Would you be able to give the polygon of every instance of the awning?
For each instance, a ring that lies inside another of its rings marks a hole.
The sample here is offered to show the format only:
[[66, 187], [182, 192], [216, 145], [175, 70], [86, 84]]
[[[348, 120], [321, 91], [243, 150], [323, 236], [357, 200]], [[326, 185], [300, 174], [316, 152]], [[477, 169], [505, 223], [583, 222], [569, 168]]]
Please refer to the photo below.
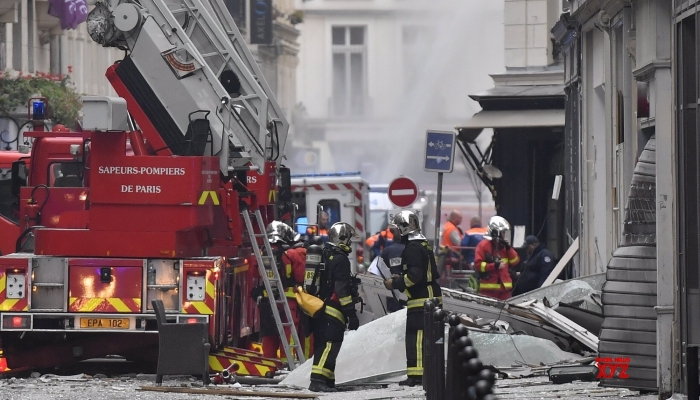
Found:
[[517, 110], [495, 111], [481, 111], [477, 113], [467, 121], [464, 125], [455, 127], [457, 130], [468, 129], [499, 128], [522, 128], [545, 127], [563, 127], [565, 123], [565, 109], [543, 109], [541, 110]]

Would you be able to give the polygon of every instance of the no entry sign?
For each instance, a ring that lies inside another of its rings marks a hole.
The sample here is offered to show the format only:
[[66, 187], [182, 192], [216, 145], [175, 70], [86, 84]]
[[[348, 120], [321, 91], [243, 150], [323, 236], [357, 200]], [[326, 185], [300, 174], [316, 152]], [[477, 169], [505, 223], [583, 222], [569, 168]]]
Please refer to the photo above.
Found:
[[407, 207], [414, 203], [418, 196], [418, 188], [415, 182], [409, 178], [405, 177], [399, 177], [391, 182], [388, 188], [388, 197], [391, 202], [398, 207]]

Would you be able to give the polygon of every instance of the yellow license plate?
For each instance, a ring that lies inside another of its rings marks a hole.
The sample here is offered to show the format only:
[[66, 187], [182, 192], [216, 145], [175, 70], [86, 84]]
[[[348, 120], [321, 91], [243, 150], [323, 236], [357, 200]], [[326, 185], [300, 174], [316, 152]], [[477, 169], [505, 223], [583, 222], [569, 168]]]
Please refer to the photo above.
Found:
[[127, 318], [90, 318], [80, 317], [80, 329], [130, 329], [130, 320]]

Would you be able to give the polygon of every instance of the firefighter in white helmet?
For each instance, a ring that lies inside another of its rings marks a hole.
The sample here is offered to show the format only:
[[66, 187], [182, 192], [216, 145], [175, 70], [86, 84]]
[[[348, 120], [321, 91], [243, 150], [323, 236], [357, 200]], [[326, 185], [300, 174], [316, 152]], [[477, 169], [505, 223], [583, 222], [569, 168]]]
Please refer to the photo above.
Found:
[[510, 225], [507, 220], [499, 216], [494, 216], [489, 220], [487, 236], [477, 245], [475, 252], [474, 267], [480, 279], [479, 294], [505, 300], [510, 297], [513, 287], [509, 269], [517, 265], [520, 261], [517, 253], [510, 244]]
[[407, 293], [408, 300], [407, 305], [406, 338], [407, 373], [408, 379], [401, 381], [399, 385], [408, 386], [422, 385], [423, 368], [422, 359], [422, 340], [424, 327], [423, 308], [425, 301], [432, 298], [437, 298], [440, 304], [442, 300], [441, 290], [438, 283], [439, 273], [432, 248], [425, 237], [421, 233], [420, 225], [417, 215], [410, 211], [405, 210], [400, 212], [393, 218], [392, 225], [397, 228], [405, 247], [401, 255], [401, 263], [402, 271], [400, 275], [394, 275], [383, 283], [388, 290], [396, 289]]
[[[305, 270], [305, 258], [295, 250], [291, 248], [294, 240], [299, 238], [293, 235], [293, 229], [283, 222], [274, 221], [268, 225], [266, 232], [271, 245], [276, 266], [284, 287], [284, 293], [290, 309], [294, 325], [300, 338], [304, 334], [299, 330], [300, 324], [300, 314], [294, 293], [294, 288], [298, 285], [303, 283]], [[282, 349], [278, 330], [273, 315], [269, 295], [262, 285], [253, 290], [253, 296], [258, 302], [260, 314], [260, 334], [262, 343], [263, 355], [269, 358], [278, 358], [278, 352]], [[274, 277], [271, 267], [271, 263], [266, 263], [265, 268], [269, 279]], [[289, 342], [291, 335], [290, 327], [285, 327], [285, 339]], [[278, 306], [282, 318], [284, 314], [282, 306]], [[284, 357], [283, 350], [280, 355]]]
[[359, 320], [356, 314], [355, 303], [358, 297], [356, 288], [353, 288], [353, 278], [350, 263], [348, 256], [352, 250], [350, 246], [352, 239], [357, 237], [355, 230], [350, 224], [339, 222], [332, 225], [328, 233], [328, 242], [324, 245], [323, 254], [323, 261], [324, 269], [320, 272], [320, 277], [314, 277], [313, 281], [318, 283], [318, 288], [312, 291], [318, 297], [324, 301], [325, 306], [319, 316], [315, 316], [311, 326], [314, 338], [314, 357], [311, 374], [309, 390], [319, 392], [335, 392], [335, 365], [343, 340], [346, 327], [350, 330], [356, 330], [359, 326]]

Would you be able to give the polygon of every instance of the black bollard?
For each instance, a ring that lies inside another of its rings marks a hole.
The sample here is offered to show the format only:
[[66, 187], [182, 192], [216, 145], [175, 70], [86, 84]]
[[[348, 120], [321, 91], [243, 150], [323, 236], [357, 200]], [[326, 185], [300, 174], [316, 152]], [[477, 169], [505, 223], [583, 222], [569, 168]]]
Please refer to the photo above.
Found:
[[698, 355], [698, 346], [690, 346], [686, 346], [687, 384], [687, 400], [698, 400], [700, 397], [698, 373], [699, 368]]
[[493, 388], [496, 378], [496, 376], [493, 371], [483, 367], [482, 363], [477, 359], [473, 359], [469, 368], [470, 371], [481, 369], [475, 374], [470, 376], [474, 383], [472, 387], [470, 388], [476, 397], [476, 400], [497, 400], [497, 397], [493, 393]]
[[456, 314], [451, 314], [448, 318], [448, 322], [450, 326], [448, 336], [448, 342], [445, 344], [448, 348], [446, 371], [445, 400], [458, 400], [458, 398], [454, 397], [454, 386], [455, 380], [460, 379], [458, 372], [455, 371], [455, 367], [458, 362], [457, 355], [458, 350], [455, 345], [455, 336], [458, 335], [458, 326], [462, 326], [459, 319]]
[[432, 350], [430, 345], [433, 341], [432, 338], [433, 313], [435, 306], [433, 299], [427, 299], [424, 304], [423, 343], [422, 347], [423, 351], [422, 357], [424, 370], [422, 381], [423, 381], [423, 387], [426, 393], [427, 400], [433, 400], [433, 395], [434, 391], [432, 386], [435, 379], [433, 378], [434, 371], [430, 368], [432, 359]]
[[445, 366], [444, 343], [444, 331], [446, 315], [446, 312], [440, 308], [438, 308], [433, 312], [433, 317], [435, 322], [434, 327], [434, 341], [432, 346], [433, 350], [433, 359], [434, 363], [432, 367], [435, 371], [435, 379], [436, 383], [433, 387], [436, 399], [445, 399]]
[[462, 337], [458, 341], [458, 347], [461, 349], [459, 353], [461, 362], [460, 365], [460, 376], [462, 376], [455, 388], [456, 393], [463, 399], [465, 393], [468, 393], [468, 388], [474, 384], [470, 378], [468, 371], [474, 363], [474, 361], [479, 356], [476, 350], [472, 345], [471, 339]]

